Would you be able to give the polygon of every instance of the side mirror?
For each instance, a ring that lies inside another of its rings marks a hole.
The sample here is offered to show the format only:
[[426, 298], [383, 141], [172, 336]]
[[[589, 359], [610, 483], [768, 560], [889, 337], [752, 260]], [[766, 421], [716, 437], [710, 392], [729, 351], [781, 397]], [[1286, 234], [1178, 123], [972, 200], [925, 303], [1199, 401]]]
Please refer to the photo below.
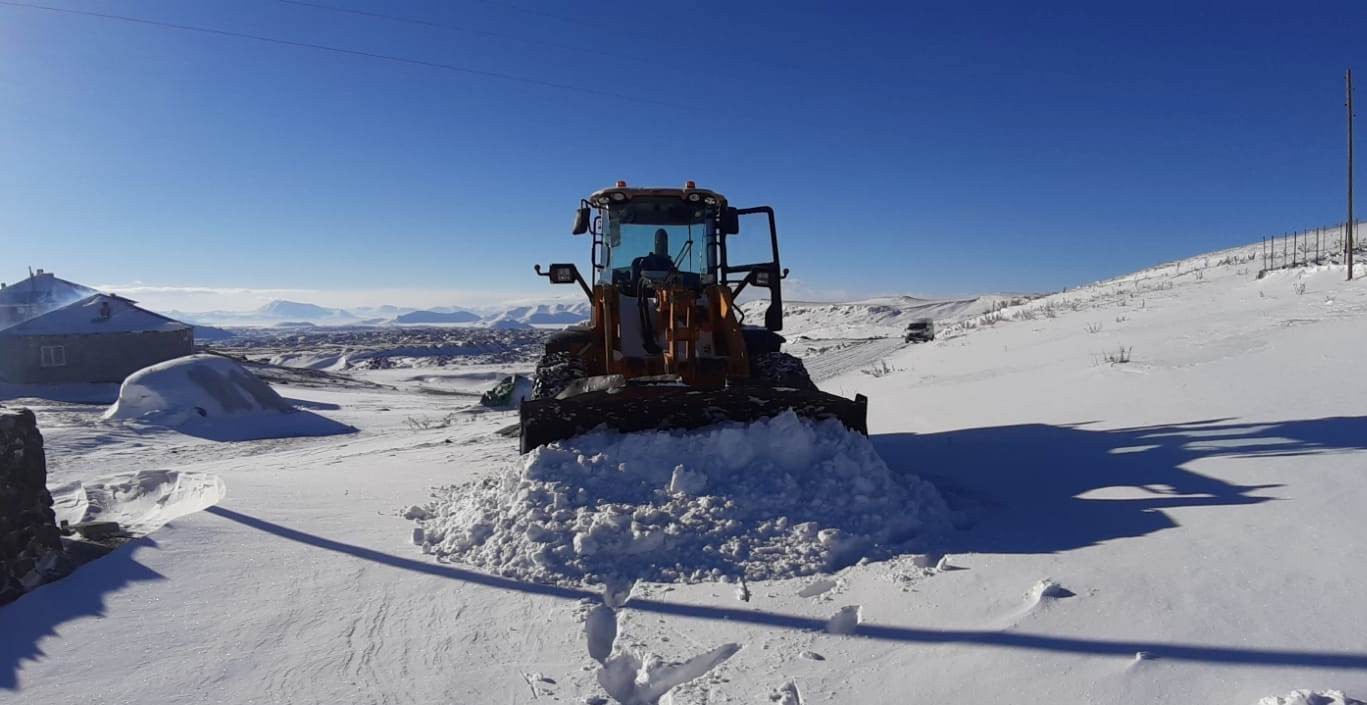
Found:
[[739, 214], [737, 208], [727, 207], [721, 215], [721, 230], [724, 235], [732, 235], [740, 233]]
[[592, 292], [574, 264], [570, 263], [552, 263], [546, 272], [542, 271], [541, 265], [535, 265], [534, 269], [537, 274], [548, 278], [552, 284], [571, 284], [578, 283], [586, 296], [592, 300], [593, 296]]
[[571, 284], [576, 282], [576, 266], [572, 264], [551, 264], [548, 269], [548, 277], [552, 284]]
[[576, 212], [572, 230], [572, 235], [580, 235], [588, 232], [590, 223], [590, 209], [586, 206], [581, 206]]

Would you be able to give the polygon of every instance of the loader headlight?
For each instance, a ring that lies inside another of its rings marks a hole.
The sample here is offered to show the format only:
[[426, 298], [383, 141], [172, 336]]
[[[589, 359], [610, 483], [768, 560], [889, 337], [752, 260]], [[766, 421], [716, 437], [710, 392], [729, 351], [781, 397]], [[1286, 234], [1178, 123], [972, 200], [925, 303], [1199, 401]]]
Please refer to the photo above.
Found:
[[701, 199], [701, 194], [695, 192], [688, 194], [687, 199], [689, 201], [695, 203], [699, 202]]
[[626, 200], [626, 195], [622, 192], [615, 192], [611, 194], [612, 200], [619, 202]]

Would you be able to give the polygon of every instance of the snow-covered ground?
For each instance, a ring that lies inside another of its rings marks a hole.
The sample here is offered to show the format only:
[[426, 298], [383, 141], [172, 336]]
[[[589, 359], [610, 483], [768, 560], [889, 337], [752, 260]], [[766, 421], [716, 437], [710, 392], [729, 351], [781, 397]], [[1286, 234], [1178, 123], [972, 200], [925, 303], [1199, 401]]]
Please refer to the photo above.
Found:
[[[961, 322], [1014, 303], [1021, 304], [1037, 297], [1030, 295], [988, 295], [953, 299], [930, 299], [907, 296], [884, 297], [844, 302], [786, 301], [783, 334], [789, 342], [785, 350], [804, 359], [814, 380], [821, 381], [850, 369], [869, 367], [903, 346], [903, 335], [909, 323], [929, 319], [940, 327]], [[768, 302], [761, 300], [747, 303], [742, 307], [748, 320], [757, 323], [762, 320]]]
[[[883, 338], [876, 355], [807, 350], [828, 391], [870, 396], [871, 446], [891, 473], [933, 483], [957, 524], [917, 553], [851, 565], [831, 574], [736, 582], [556, 584], [526, 582], [435, 558], [413, 542], [424, 509], [450, 500], [453, 486], [499, 477], [520, 467], [513, 440], [497, 433], [515, 414], [480, 409], [472, 396], [423, 392], [428, 384], [474, 391], [482, 380], [526, 364], [485, 360], [476, 368], [348, 370], [371, 384], [326, 384], [326, 376], [275, 387], [291, 403], [360, 430], [348, 435], [222, 443], [160, 426], [102, 422], [104, 407], [32, 400], [48, 443], [51, 483], [72, 493], [77, 481], [108, 508], [159, 529], [0, 610], [0, 702], [527, 703], [823, 703], [988, 702], [1031, 703], [1170, 703], [1347, 702], [1295, 691], [1367, 693], [1367, 582], [1366, 381], [1357, 369], [1367, 331], [1367, 283], [1344, 283], [1342, 267], [1282, 271], [1257, 280], [1255, 247], [1195, 258], [1000, 309], [966, 313], [928, 345]], [[687, 469], [666, 482], [702, 494], [715, 476]], [[809, 330], [842, 325], [834, 311], [813, 316]], [[560, 463], [553, 480], [593, 474]]]

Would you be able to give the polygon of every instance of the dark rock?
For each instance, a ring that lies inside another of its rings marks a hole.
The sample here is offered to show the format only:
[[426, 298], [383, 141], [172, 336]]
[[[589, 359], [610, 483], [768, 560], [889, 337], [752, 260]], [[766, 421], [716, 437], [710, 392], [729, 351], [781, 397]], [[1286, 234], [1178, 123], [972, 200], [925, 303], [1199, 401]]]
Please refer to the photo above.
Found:
[[0, 605], [15, 600], [25, 592], [47, 582], [61, 578], [72, 570], [73, 564], [63, 550], [60, 531], [52, 507], [52, 499], [46, 487], [46, 465], [42, 437], [37, 428], [36, 419], [30, 410], [0, 408]]
[[117, 522], [106, 521], [102, 522], [90, 522], [76, 525], [71, 528], [78, 533], [84, 538], [91, 541], [101, 541], [109, 539], [129, 536]]

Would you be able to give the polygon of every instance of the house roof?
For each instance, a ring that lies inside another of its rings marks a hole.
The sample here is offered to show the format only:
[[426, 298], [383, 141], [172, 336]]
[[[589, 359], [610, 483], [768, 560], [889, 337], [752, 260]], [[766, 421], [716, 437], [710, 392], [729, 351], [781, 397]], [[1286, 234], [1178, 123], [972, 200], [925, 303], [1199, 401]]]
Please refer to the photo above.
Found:
[[55, 277], [51, 272], [41, 272], [21, 281], [0, 289], [0, 306], [25, 305], [60, 305], [95, 294], [96, 290]]
[[[192, 326], [138, 307], [133, 301], [115, 295], [95, 294], [68, 305], [0, 330], [0, 336], [55, 335], [94, 335], [112, 333], [147, 332], [163, 332], [189, 330]], [[109, 307], [109, 318], [101, 316], [102, 306], [107, 303]]]

